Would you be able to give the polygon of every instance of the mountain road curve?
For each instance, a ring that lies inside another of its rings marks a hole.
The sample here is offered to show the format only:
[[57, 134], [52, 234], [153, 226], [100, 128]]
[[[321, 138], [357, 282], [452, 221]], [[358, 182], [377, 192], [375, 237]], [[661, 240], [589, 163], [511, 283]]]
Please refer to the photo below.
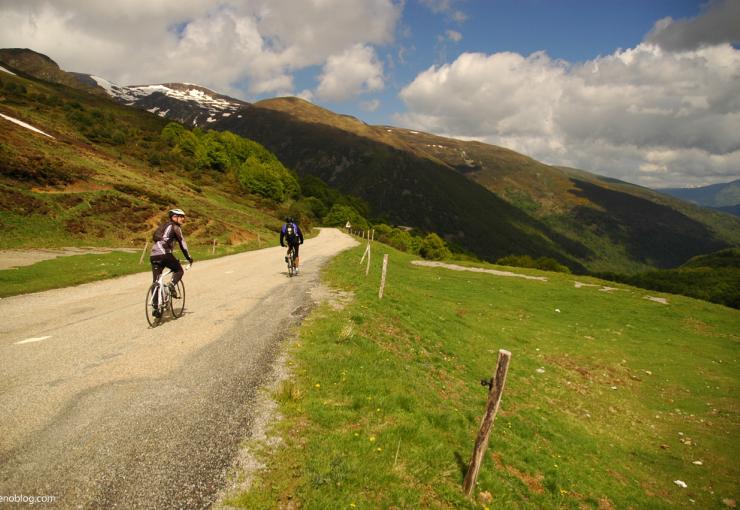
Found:
[[283, 248], [275, 247], [195, 263], [185, 275], [186, 305], [184, 316], [150, 329], [145, 317], [145, 296], [152, 274], [144, 273], [67, 288], [0, 299], [0, 496], [54, 496], [54, 508], [208, 508], [223, 484], [241, 441], [249, 437], [256, 393], [272, 372], [281, 341], [311, 306], [310, 290], [319, 284], [319, 268], [339, 252], [358, 243], [337, 229], [323, 229], [317, 237], [306, 240], [301, 249], [301, 275], [288, 278]]

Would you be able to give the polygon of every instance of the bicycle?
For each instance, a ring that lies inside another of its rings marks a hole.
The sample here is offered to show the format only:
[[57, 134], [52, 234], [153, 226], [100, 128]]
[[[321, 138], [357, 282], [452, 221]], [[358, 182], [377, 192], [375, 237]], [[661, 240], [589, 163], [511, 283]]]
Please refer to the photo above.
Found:
[[[182, 279], [176, 284], [174, 296], [170, 289], [170, 284], [172, 271], [167, 268], [149, 288], [147, 292], [145, 307], [145, 311], [148, 323], [151, 327], [155, 327], [161, 323], [165, 313], [169, 309], [173, 318], [178, 318], [182, 316], [184, 312], [185, 302], [185, 287]], [[165, 277], [170, 277], [166, 283], [165, 282]]]
[[297, 268], [295, 264], [295, 259], [296, 259], [294, 246], [290, 245], [289, 247], [288, 256], [287, 254], [286, 259], [288, 270], [288, 275], [291, 277], [297, 274]]

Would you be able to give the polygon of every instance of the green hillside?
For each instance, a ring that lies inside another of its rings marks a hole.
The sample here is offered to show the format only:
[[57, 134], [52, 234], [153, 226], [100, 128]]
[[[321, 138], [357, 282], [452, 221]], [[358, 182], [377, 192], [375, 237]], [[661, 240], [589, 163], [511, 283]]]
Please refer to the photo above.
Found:
[[490, 261], [509, 255], [551, 256], [575, 270], [633, 272], [678, 266], [691, 257], [740, 244], [740, 218], [710, 211], [643, 188], [577, 170], [548, 166], [510, 150], [478, 142], [467, 142], [389, 126], [370, 126], [354, 118], [330, 112], [297, 98], [278, 98], [259, 102], [242, 110], [242, 119], [233, 116], [214, 123], [213, 129], [227, 129], [261, 142], [301, 175], [315, 175], [341, 189], [366, 199], [375, 218], [441, 233], [446, 240]]
[[659, 268], [676, 267], [693, 256], [740, 244], [740, 220], [666, 196], [646, 188], [575, 169], [549, 166], [510, 150], [488, 144], [451, 139], [393, 127], [394, 133], [417, 150], [423, 150], [544, 223], [564, 237], [577, 240], [590, 249], [585, 264], [592, 272], [611, 268], [630, 272], [648, 267]]
[[[256, 249], [259, 239], [274, 243], [282, 219], [301, 198], [300, 187], [294, 175], [261, 145], [229, 133], [192, 131], [148, 113], [118, 105], [109, 99], [59, 84], [0, 72], [0, 113], [28, 124], [50, 135], [45, 136], [0, 117], [0, 248], [19, 248], [77, 246], [143, 247], [153, 229], [165, 219], [165, 211], [175, 206], [185, 209], [188, 214], [186, 233], [191, 245], [212, 246], [214, 238], [220, 249]], [[302, 218], [308, 231], [317, 217], [303, 213]]]
[[648, 271], [631, 275], [617, 274], [604, 274], [599, 276], [647, 289], [685, 295], [735, 308], [740, 310], [740, 248], [722, 250], [708, 255], [694, 257], [678, 268], [674, 269]]
[[[660, 294], [590, 278], [494, 266], [485, 267], [543, 278], [547, 281], [411, 265], [412, 257], [375, 243], [369, 277], [358, 264], [364, 245], [335, 258], [325, 276], [326, 282], [342, 292], [309, 316], [289, 352], [290, 375], [274, 392], [284, 419], [275, 425], [266, 442], [250, 442], [247, 450], [265, 465], [247, 492], [228, 495], [227, 504], [248, 509], [273, 508], [472, 508], [508, 509], [723, 508], [734, 505], [740, 491], [739, 444], [733, 439], [740, 431], [737, 360], [740, 346], [740, 311], [680, 296]], [[478, 381], [492, 375], [499, 348], [513, 353], [500, 409], [472, 502], [465, 499], [461, 486], [488, 395]], [[377, 299], [382, 253], [391, 254], [384, 297]]]

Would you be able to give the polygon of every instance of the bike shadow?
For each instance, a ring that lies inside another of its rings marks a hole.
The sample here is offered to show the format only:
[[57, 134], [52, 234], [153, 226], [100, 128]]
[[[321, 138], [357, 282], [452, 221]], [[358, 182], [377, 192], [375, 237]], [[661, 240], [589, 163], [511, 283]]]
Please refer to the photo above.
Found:
[[167, 312], [154, 326], [149, 325], [149, 329], [155, 329], [169, 323], [177, 321], [182, 319], [189, 315], [196, 313], [185, 309], [179, 317], [175, 317], [171, 312]]

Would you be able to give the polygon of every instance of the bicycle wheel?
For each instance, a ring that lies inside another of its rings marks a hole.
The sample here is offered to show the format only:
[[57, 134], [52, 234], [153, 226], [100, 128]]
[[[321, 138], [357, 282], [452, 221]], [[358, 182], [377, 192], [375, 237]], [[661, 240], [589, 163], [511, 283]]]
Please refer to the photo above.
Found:
[[[146, 317], [148, 322], [151, 327], [156, 327], [161, 321], [161, 317], [162, 313], [161, 307], [154, 305], [154, 296], [158, 289], [158, 287], [156, 284], [152, 284], [148, 290], [147, 293], [145, 305], [145, 309]], [[159, 312], [159, 316], [155, 316], [155, 311]]]
[[173, 317], [178, 318], [182, 316], [184, 312], [185, 302], [185, 287], [182, 280], [177, 283], [176, 290], [176, 297], [173, 295], [170, 296], [170, 307]]

